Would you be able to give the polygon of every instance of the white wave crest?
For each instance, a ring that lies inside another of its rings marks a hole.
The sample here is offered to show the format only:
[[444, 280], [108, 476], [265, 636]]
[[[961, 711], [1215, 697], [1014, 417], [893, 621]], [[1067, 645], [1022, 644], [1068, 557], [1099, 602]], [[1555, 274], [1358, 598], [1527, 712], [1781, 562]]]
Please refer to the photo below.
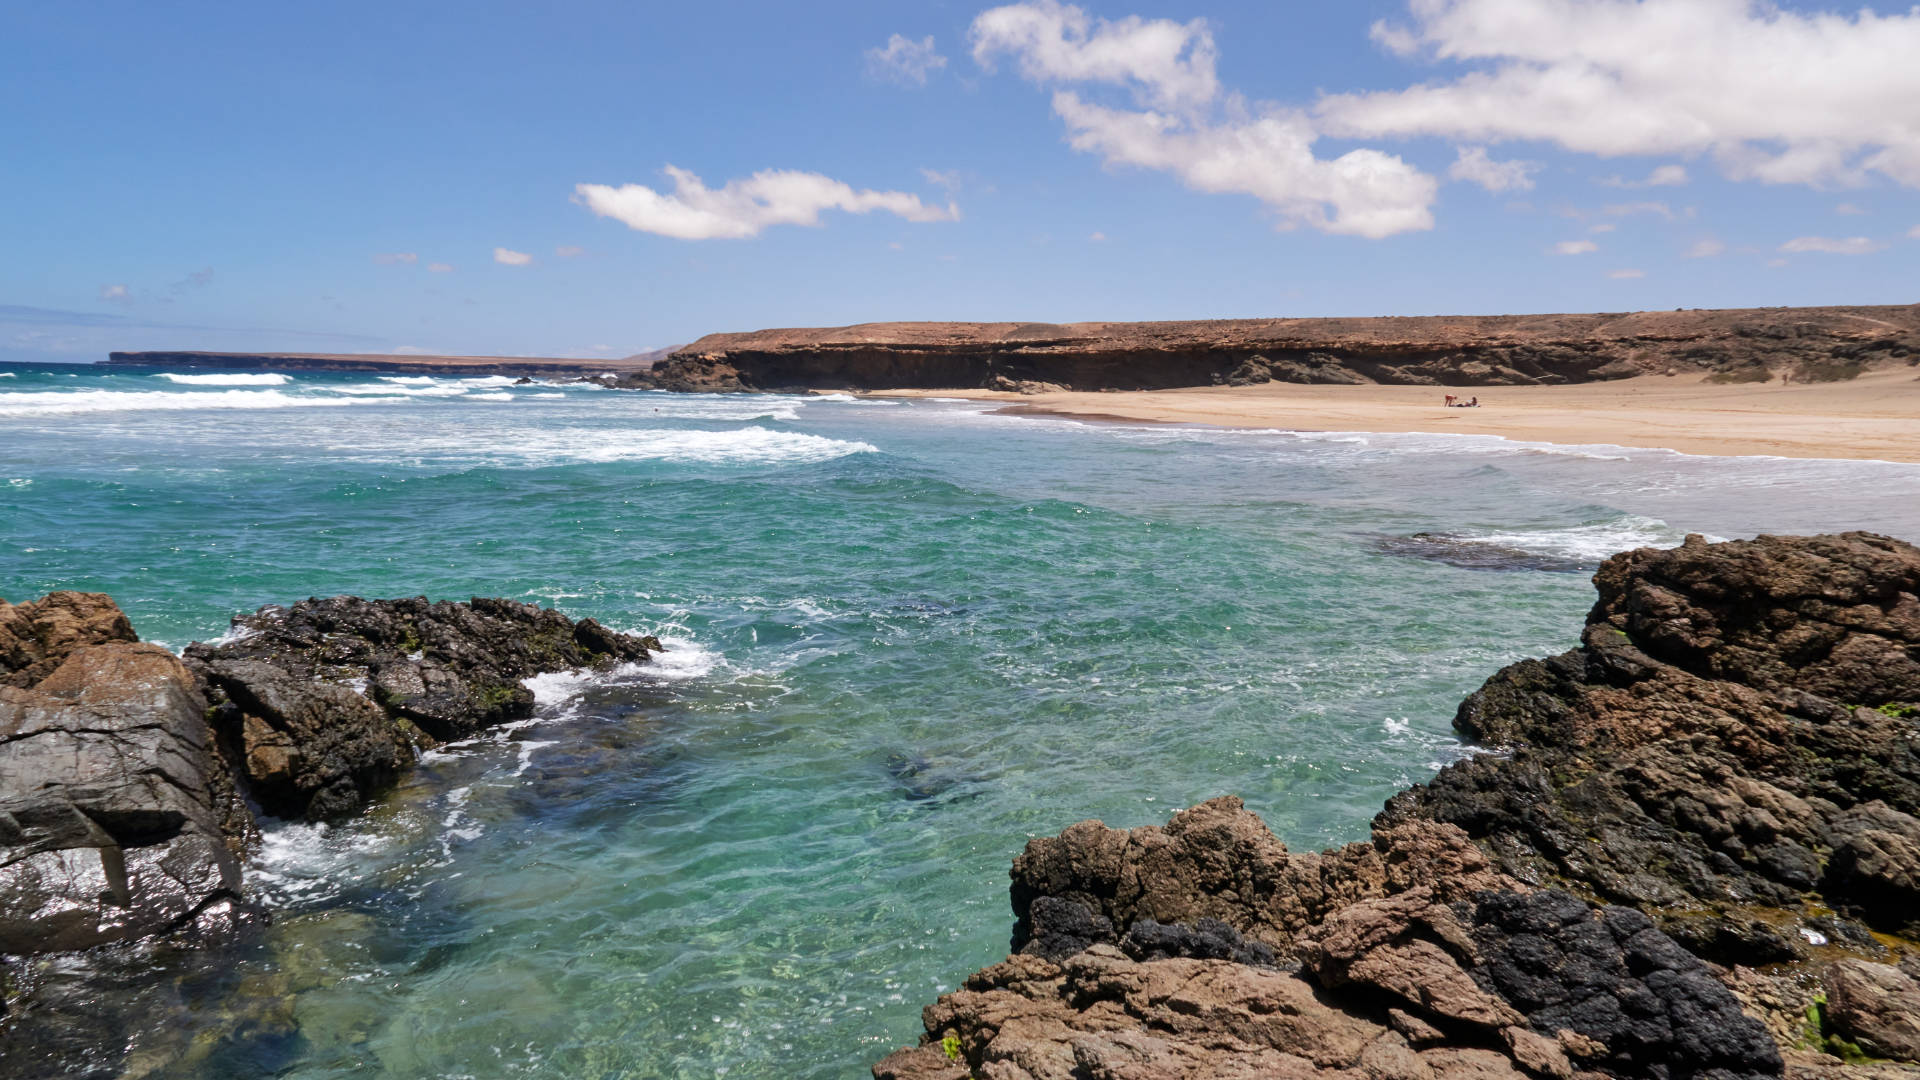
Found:
[[[1496, 547], [1512, 548], [1538, 554], [1598, 562], [1619, 552], [1643, 547], [1670, 548], [1682, 544], [1686, 534], [1658, 519], [1644, 516], [1627, 516], [1615, 521], [1557, 528], [1460, 534], [1460, 539]], [[1709, 541], [1718, 542], [1724, 538], [1709, 536]]]
[[514, 400], [514, 395], [506, 392], [491, 392], [489, 393], [477, 393], [465, 395], [467, 400], [504, 401], [510, 401]]
[[70, 391], [0, 393], [0, 415], [20, 416], [57, 415], [117, 411], [168, 411], [206, 409], [267, 409], [403, 403], [404, 397], [327, 398], [291, 395], [278, 390], [242, 390], [177, 392], [161, 391], [111, 391], [86, 389]]
[[442, 451], [453, 457], [475, 456], [490, 462], [539, 465], [650, 460], [686, 464], [814, 464], [858, 453], [878, 452], [874, 445], [807, 434], [780, 432], [754, 426], [729, 430], [614, 429], [610, 430], [544, 429], [518, 433], [511, 443], [477, 451], [465, 442], [418, 448], [430, 451]]
[[156, 377], [178, 384], [213, 386], [282, 386], [291, 380], [289, 376], [277, 373], [228, 373], [194, 374], [160, 373]]
[[468, 393], [468, 387], [436, 383], [433, 379], [428, 379], [421, 382], [358, 384], [324, 387], [328, 392], [355, 396], [374, 395], [400, 395], [408, 397], [458, 397]]
[[404, 386], [418, 386], [431, 385], [440, 381], [431, 376], [379, 376], [381, 381]]
[[0, 378], [13, 378], [17, 376], [17, 373], [11, 372], [0, 372]]

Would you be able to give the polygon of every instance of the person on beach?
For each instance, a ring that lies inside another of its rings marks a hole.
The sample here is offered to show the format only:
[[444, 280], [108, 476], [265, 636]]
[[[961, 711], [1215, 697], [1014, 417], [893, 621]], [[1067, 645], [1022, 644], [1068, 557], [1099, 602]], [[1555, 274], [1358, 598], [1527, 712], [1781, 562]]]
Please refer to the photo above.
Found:
[[1449, 394], [1445, 396], [1445, 407], [1454, 407], [1457, 397], [1458, 396]]

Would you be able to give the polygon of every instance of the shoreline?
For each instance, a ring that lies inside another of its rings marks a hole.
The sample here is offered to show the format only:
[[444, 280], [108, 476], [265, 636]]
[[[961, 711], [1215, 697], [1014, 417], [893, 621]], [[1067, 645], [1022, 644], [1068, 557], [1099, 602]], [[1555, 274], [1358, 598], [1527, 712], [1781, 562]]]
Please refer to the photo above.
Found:
[[[1270, 383], [1244, 387], [1207, 387], [1144, 391], [1016, 393], [975, 389], [871, 391], [867, 397], [947, 398], [1006, 403], [1006, 413], [1132, 423], [1185, 423], [1219, 427], [1386, 434], [1483, 435], [1530, 443], [1668, 450], [1700, 456], [1759, 456], [1920, 463], [1920, 381], [1911, 367], [1873, 371], [1843, 383], [1710, 385], [1702, 374], [1652, 375], [1610, 382], [1555, 386], [1457, 387]], [[1445, 408], [1445, 394], [1481, 398], [1479, 409]]]

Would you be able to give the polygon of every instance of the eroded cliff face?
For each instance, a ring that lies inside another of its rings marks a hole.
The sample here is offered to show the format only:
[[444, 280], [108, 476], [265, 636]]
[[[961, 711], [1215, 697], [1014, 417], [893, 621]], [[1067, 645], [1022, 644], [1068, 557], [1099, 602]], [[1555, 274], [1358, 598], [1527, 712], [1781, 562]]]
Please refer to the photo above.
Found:
[[926, 1038], [874, 1066], [880, 1080], [1342, 1075], [1350, 1080], [1431, 1080], [1448, 1077], [1920, 1076], [1920, 710], [1920, 549], [1885, 537], [1855, 533], [1636, 550], [1606, 561], [1581, 649], [1502, 670], [1461, 706], [1456, 726], [1492, 749], [1389, 801], [1368, 842], [1321, 853], [1292, 853], [1233, 798], [1178, 812], [1166, 826], [1119, 831], [1091, 821], [1031, 842], [1013, 865], [1014, 954], [925, 1009]]
[[1706, 371], [1732, 382], [1775, 378], [1820, 381], [1852, 377], [1873, 367], [1920, 361], [1920, 307], [1880, 307], [1453, 318], [1219, 320], [1204, 322], [1042, 324], [987, 323], [891, 323], [709, 335], [669, 356], [653, 370], [624, 377], [621, 384], [698, 391], [744, 390], [942, 388], [1129, 390], [1279, 382], [1471, 386], [1579, 383], [1671, 371]]

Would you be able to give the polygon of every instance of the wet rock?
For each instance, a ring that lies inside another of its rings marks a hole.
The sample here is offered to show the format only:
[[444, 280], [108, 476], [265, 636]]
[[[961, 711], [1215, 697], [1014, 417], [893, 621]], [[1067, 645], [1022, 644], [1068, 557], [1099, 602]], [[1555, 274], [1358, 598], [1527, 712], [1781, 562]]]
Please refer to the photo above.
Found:
[[210, 754], [202, 700], [188, 671], [160, 647], [120, 641], [74, 645], [94, 636], [80, 632], [61, 638], [19, 671], [40, 670], [51, 660], [58, 665], [31, 685], [0, 688], [0, 954], [75, 950], [162, 933], [219, 936], [252, 916], [242, 900], [239, 865], [223, 841], [209, 795], [215, 762]]
[[1533, 571], [1576, 573], [1592, 569], [1592, 561], [1528, 551], [1446, 534], [1421, 532], [1405, 536], [1383, 536], [1373, 540], [1373, 550], [1389, 555], [1423, 559], [1465, 569], [1496, 571]]
[[1035, 899], [1029, 911], [1028, 923], [1031, 928], [1028, 939], [1013, 950], [1056, 960], [1063, 959], [1096, 944], [1117, 942], [1117, 936], [1111, 920], [1094, 912], [1088, 905], [1079, 901], [1050, 896], [1043, 896]]
[[576, 622], [553, 610], [507, 600], [477, 598], [468, 603], [335, 597], [239, 617], [222, 643], [189, 645], [185, 655], [207, 689], [215, 735], [241, 785], [269, 815], [317, 821], [351, 812], [394, 782], [413, 761], [417, 749], [468, 736], [491, 726], [533, 715], [534, 700], [522, 680], [549, 671], [604, 668], [645, 659], [660, 648], [657, 639], [614, 633], [589, 618]]
[[1855, 1044], [1869, 1056], [1920, 1063], [1920, 981], [1899, 967], [1849, 959], [1834, 964], [1828, 975], [1827, 1019], [1837, 1034]]
[[1127, 954], [1137, 960], [1172, 958], [1216, 959], [1257, 966], [1271, 967], [1276, 965], [1276, 955], [1271, 947], [1261, 942], [1248, 940], [1232, 927], [1215, 919], [1202, 919], [1192, 926], [1181, 924], [1163, 924], [1149, 918], [1137, 921], [1129, 929], [1121, 946]]

